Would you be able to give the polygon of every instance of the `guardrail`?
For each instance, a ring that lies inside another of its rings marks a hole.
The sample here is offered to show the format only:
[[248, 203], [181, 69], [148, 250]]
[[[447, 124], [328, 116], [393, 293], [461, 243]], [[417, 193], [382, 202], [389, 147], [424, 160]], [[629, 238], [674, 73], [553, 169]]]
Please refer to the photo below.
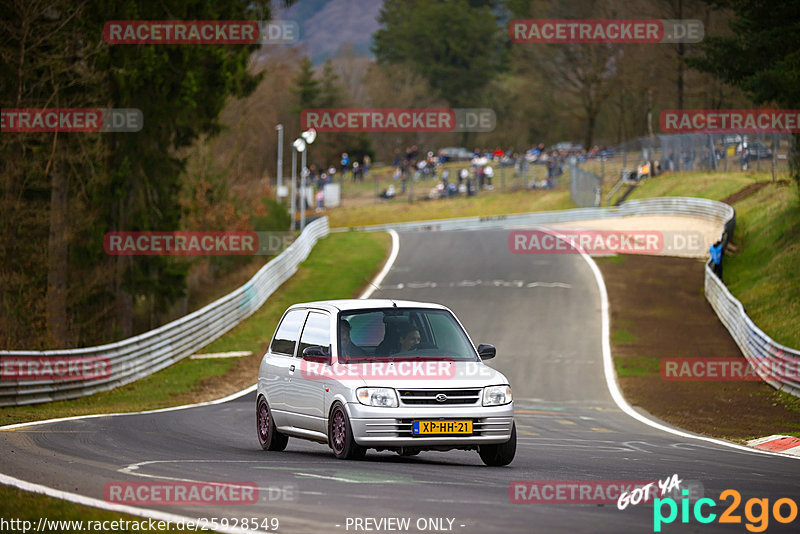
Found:
[[747, 360], [763, 380], [775, 388], [800, 397], [800, 379], [797, 374], [800, 369], [800, 351], [786, 347], [774, 341], [755, 325], [746, 313], [742, 304], [733, 296], [725, 285], [712, 271], [710, 265], [705, 265], [705, 295], [723, 324], [728, 330]]
[[686, 197], [661, 197], [652, 199], [630, 200], [617, 207], [606, 207], [582, 208], [485, 217], [471, 217], [385, 224], [332, 229], [333, 232], [350, 230], [371, 231], [381, 231], [391, 229], [398, 231], [443, 230], [470, 230], [496, 227], [537, 225], [621, 217], [633, 215], [683, 215], [707, 218], [732, 226], [735, 222], [735, 214], [732, 208], [726, 204], [706, 199]]
[[[115, 343], [79, 349], [47, 351], [0, 351], [0, 406], [31, 404], [80, 397], [107, 390], [132, 382], [158, 371], [182, 359], [221, 336], [256, 311], [279, 286], [296, 272], [298, 265], [307, 258], [317, 240], [329, 233], [328, 218], [324, 217], [309, 224], [298, 238], [284, 251], [265, 265], [244, 285], [201, 309], [151, 331]], [[110, 373], [104, 373], [103, 378], [88, 380], [9, 380], [6, 365], [21, 358], [32, 358], [41, 362], [52, 362], [98, 358], [110, 365]]]
[[[686, 197], [661, 197], [652, 199], [630, 200], [617, 207], [597, 208], [586, 208], [491, 217], [474, 217], [360, 227], [356, 229], [370, 231], [392, 229], [399, 231], [442, 230], [469, 230], [501, 227], [538, 225], [639, 215], [681, 215], [699, 217], [720, 222], [724, 229], [721, 236], [724, 246], [732, 236], [735, 229], [736, 217], [734, 209], [729, 205], [712, 200]], [[777, 389], [800, 396], [800, 385], [796, 371], [800, 366], [800, 351], [780, 345], [760, 330], [746, 314], [743, 305], [727, 289], [706, 264], [705, 271], [705, 294], [708, 301], [747, 359], [762, 379]]]

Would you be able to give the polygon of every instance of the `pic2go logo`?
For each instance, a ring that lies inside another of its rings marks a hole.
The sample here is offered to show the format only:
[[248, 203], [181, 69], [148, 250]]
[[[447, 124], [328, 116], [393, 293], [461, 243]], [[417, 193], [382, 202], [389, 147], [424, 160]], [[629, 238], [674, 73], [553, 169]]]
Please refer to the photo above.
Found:
[[[769, 524], [770, 512], [775, 521], [785, 524], [791, 523], [797, 518], [798, 512], [797, 502], [789, 498], [782, 498], [775, 500], [770, 510], [770, 502], [768, 498], [751, 498], [744, 504], [744, 515], [748, 522], [744, 525], [748, 531], [757, 533], [765, 531]], [[683, 489], [680, 509], [681, 523], [686, 524], [690, 522], [690, 511], [694, 516], [695, 521], [705, 524], [713, 522], [718, 516], [709, 510], [718, 504], [711, 498], [702, 498], [696, 501], [692, 507], [689, 503], [688, 491]], [[653, 524], [654, 532], [661, 532], [661, 524], [672, 524], [677, 518], [680, 508], [674, 498], [655, 498], [653, 505]], [[726, 501], [731, 498], [732, 502], [719, 517], [718, 522], [725, 523], [742, 524], [742, 516], [734, 514], [742, 501], [741, 492], [731, 489], [720, 492], [719, 501]], [[669, 511], [665, 517], [665, 506]], [[784, 510], [789, 512], [784, 516]], [[759, 509], [757, 514], [755, 508]]]

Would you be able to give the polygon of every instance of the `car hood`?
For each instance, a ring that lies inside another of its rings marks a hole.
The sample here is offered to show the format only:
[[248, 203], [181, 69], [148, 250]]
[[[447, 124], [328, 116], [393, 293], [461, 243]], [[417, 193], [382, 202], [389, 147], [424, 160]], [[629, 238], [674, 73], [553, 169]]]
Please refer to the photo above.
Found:
[[446, 388], [483, 387], [491, 385], [509, 384], [507, 378], [500, 372], [480, 362], [467, 362], [447, 360], [396, 360], [384, 362], [373, 362], [338, 364], [331, 366], [332, 378], [351, 385], [374, 387], [409, 388]]

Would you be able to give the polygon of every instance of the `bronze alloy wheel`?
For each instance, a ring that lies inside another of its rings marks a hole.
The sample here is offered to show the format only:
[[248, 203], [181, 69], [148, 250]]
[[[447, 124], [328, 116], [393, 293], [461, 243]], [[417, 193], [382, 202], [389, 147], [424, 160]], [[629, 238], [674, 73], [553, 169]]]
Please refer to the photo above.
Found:
[[344, 459], [355, 459], [362, 458], [366, 452], [366, 448], [360, 446], [355, 442], [348, 416], [342, 405], [337, 403], [332, 410], [329, 422], [329, 444], [337, 458]]
[[257, 435], [262, 449], [272, 451], [281, 451], [286, 448], [288, 441], [288, 436], [280, 433], [275, 426], [268, 403], [264, 397], [259, 397], [257, 405]]

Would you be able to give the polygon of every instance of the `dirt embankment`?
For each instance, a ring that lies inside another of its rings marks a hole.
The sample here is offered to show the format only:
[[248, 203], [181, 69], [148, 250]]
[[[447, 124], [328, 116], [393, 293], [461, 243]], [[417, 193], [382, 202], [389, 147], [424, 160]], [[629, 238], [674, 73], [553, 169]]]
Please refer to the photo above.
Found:
[[800, 432], [800, 400], [779, 393], [763, 382], [745, 381], [726, 382], [714, 381], [672, 381], [661, 378], [660, 363], [662, 359], [680, 357], [742, 357], [741, 352], [703, 295], [703, 262], [695, 259], [632, 255], [597, 260], [608, 289], [611, 313], [612, 353], [615, 359], [623, 392], [629, 402], [672, 424], [698, 433], [731, 439], [742, 440], [774, 434]]

